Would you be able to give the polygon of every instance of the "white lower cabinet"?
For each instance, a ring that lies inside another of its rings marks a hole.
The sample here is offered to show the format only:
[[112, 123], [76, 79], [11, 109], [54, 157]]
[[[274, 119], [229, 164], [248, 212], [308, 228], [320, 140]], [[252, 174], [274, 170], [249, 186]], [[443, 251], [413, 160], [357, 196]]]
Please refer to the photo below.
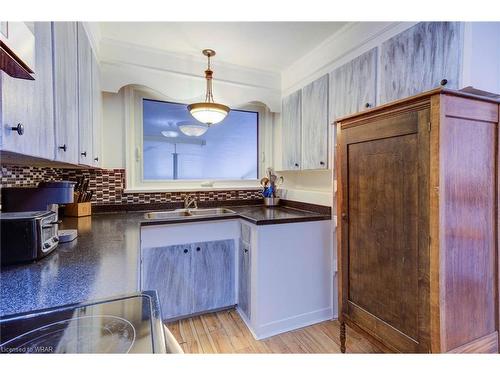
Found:
[[334, 316], [333, 305], [333, 285], [334, 281], [332, 236], [330, 220], [257, 226], [242, 220], [230, 220], [223, 221], [146, 226], [141, 229], [141, 290], [158, 290], [163, 319], [170, 320], [236, 305], [239, 313], [256, 339], [260, 339], [330, 319]]
[[251, 245], [242, 239], [240, 242], [238, 262], [239, 267], [238, 286], [238, 307], [240, 312], [244, 314], [246, 319], [249, 320], [251, 319], [250, 297], [251, 296], [250, 289], [251, 284], [250, 273], [250, 267]]

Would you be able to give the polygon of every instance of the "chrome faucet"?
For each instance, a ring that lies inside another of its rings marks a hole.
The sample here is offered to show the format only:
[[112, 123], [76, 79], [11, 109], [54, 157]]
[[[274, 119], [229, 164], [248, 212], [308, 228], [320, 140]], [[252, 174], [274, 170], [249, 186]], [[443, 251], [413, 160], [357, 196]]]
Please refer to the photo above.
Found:
[[184, 201], [184, 207], [186, 210], [190, 208], [191, 205], [193, 205], [196, 210], [198, 208], [197, 204], [197, 200], [196, 197], [186, 196], [185, 200]]

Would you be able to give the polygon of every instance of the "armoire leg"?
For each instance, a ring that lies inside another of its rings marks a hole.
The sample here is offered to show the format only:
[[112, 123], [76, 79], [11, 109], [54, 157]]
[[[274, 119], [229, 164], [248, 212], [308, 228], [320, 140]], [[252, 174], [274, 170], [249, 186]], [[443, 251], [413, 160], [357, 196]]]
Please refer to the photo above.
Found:
[[340, 347], [341, 353], [345, 353], [346, 351], [346, 327], [345, 322], [342, 321], [340, 324]]

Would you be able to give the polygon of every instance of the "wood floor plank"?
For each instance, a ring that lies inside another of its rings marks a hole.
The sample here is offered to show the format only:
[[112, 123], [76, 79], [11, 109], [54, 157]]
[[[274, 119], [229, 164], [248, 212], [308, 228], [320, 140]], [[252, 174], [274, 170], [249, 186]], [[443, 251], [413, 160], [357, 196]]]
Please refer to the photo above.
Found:
[[222, 329], [218, 329], [210, 332], [210, 336], [214, 344], [215, 351], [222, 354], [229, 353], [235, 353], [236, 351], [231, 342], [226, 332]]
[[207, 354], [211, 354], [216, 352], [213, 341], [206, 330], [204, 325], [200, 317], [193, 317], [193, 326], [198, 338], [203, 353]]
[[[340, 353], [339, 328], [339, 321], [327, 321], [316, 324], [261, 340], [256, 340], [236, 310], [231, 309], [188, 318], [165, 324], [166, 328], [170, 330], [181, 346], [185, 353]], [[348, 353], [378, 353], [382, 351], [357, 332], [347, 326], [347, 340], [346, 344]]]
[[188, 348], [188, 353], [203, 353], [197, 336], [194, 330], [194, 326], [192, 322], [192, 317], [187, 319], [179, 321], [179, 325], [182, 339], [183, 339], [185, 344]]
[[280, 336], [281, 335], [278, 335], [262, 340], [267, 347], [268, 347], [270, 352], [273, 353], [280, 354], [291, 353], [289, 347], [285, 344]]
[[228, 311], [220, 311], [217, 315], [221, 323], [223, 328], [226, 332], [230, 340], [232, 345], [236, 351], [246, 348], [250, 344], [234, 321], [231, 317]]
[[180, 344], [184, 342], [180, 334], [179, 325], [179, 321], [177, 321], [175, 322], [167, 323], [166, 325], [167, 327], [173, 335], [175, 338]]
[[201, 315], [201, 317], [204, 322], [206, 326], [208, 331], [211, 332], [222, 328], [221, 324], [217, 316], [217, 313], [209, 313]]
[[321, 346], [325, 353], [341, 353], [340, 346], [336, 344], [333, 340], [324, 333], [317, 324], [304, 328], [305, 334], [309, 336], [311, 340], [314, 340]]
[[299, 340], [298, 341], [292, 330], [292, 332], [287, 332], [280, 335], [283, 341], [290, 351], [290, 353], [309, 353]]
[[261, 340], [256, 340], [246, 325], [241, 318], [238, 312], [234, 309], [229, 310], [229, 314], [233, 320], [245, 337], [247, 342], [249, 342], [249, 346], [252, 350], [252, 352], [259, 353], [268, 353], [268, 349], [265, 344], [263, 344]]

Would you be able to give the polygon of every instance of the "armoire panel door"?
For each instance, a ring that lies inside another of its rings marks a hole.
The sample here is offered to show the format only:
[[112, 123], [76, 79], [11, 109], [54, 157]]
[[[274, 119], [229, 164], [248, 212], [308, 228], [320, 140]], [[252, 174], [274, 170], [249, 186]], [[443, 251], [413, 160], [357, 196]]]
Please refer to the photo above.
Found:
[[428, 195], [429, 153], [428, 110], [421, 110], [383, 119], [343, 130], [341, 136], [342, 158], [342, 175], [348, 177], [343, 179], [342, 238], [344, 290], [343, 311], [351, 320], [397, 350], [408, 352], [428, 351], [426, 334], [428, 317], [428, 287], [427, 283], [428, 275]]
[[282, 170], [301, 170], [301, 104], [302, 100], [301, 91], [299, 90], [284, 98], [282, 102]]
[[302, 89], [302, 125], [301, 130], [302, 134], [301, 138], [302, 142], [301, 149], [301, 169], [328, 169], [328, 163], [328, 75], [324, 75], [306, 86]]

